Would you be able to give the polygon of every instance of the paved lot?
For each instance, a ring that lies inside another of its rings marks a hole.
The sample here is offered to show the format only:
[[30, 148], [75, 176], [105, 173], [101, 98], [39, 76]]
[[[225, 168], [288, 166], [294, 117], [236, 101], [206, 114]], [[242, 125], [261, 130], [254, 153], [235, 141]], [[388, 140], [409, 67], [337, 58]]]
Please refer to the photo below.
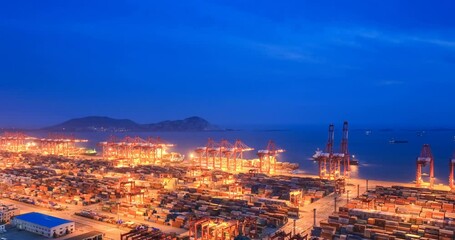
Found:
[[0, 238], [5, 238], [8, 240], [20, 240], [18, 239], [25, 240], [40, 240], [49, 239], [45, 237], [37, 235], [26, 231], [19, 231], [19, 230], [15, 228], [10, 226], [11, 227], [7, 227], [7, 232], [5, 233], [0, 233]]
[[[120, 229], [114, 225], [105, 223], [82, 217], [76, 216], [73, 213], [75, 212], [68, 210], [60, 211], [52, 210], [20, 202], [15, 201], [8, 199], [0, 199], [0, 202], [4, 203], [8, 203], [15, 204], [20, 210], [20, 214], [24, 213], [33, 212], [37, 211], [38, 212], [73, 221], [76, 223], [76, 231], [73, 233], [57, 239], [65, 239], [71, 236], [75, 236], [86, 232], [94, 230], [99, 231], [106, 233], [106, 239], [110, 239], [115, 240], [120, 239], [120, 234], [129, 231], [126, 229]], [[10, 238], [13, 239], [22, 239], [20, 238]], [[33, 234], [34, 237], [39, 236]]]
[[[14, 204], [19, 207], [21, 213], [37, 211], [76, 222], [76, 232], [58, 239], [63, 239], [90, 231], [95, 230], [106, 233], [105, 239], [115, 240], [120, 239], [120, 234], [129, 231], [129, 229], [124, 229], [114, 225], [74, 215], [74, 212], [84, 208], [99, 211], [100, 205], [92, 205], [88, 207], [82, 206], [76, 206], [70, 205], [68, 210], [60, 211], [52, 210], [11, 200], [9, 199], [0, 199], [0, 202]], [[295, 220], [295, 233], [302, 233], [307, 234], [313, 226], [314, 216], [313, 209], [316, 209], [316, 226], [322, 219], [327, 219], [329, 215], [333, 213], [335, 209], [335, 194], [331, 194], [319, 200], [300, 209], [300, 218]], [[359, 194], [366, 192], [366, 179], [350, 179], [346, 188], [349, 192], [349, 198], [357, 197], [357, 185], [359, 185]], [[34, 234], [23, 231], [12, 230], [6, 233], [0, 234], [0, 237], [6, 237], [8, 240], [13, 239], [48, 239]], [[144, 223], [168, 233], [173, 232], [179, 234], [187, 232], [185, 229], [176, 228], [146, 221], [138, 218], [129, 220], [140, 223]], [[369, 180], [368, 182], [369, 188], [373, 188], [378, 185], [385, 186], [399, 185], [406, 186], [415, 186], [411, 183], [404, 183]], [[337, 196], [337, 207], [347, 204], [348, 193], [345, 193]], [[294, 220], [290, 218], [289, 222], [280, 229], [286, 232], [294, 232]], [[103, 214], [116, 217], [116, 215], [103, 212]], [[444, 188], [444, 186], [436, 186], [436, 188]], [[312, 177], [316, 176], [306, 175]]]
[[[83, 217], [74, 215], [74, 212], [84, 209], [89, 209], [94, 210], [106, 215], [117, 217], [116, 214], [101, 212], [99, 204], [96, 204], [88, 206], [81, 206], [69, 205], [69, 209], [61, 211], [53, 210], [20, 202], [9, 199], [1, 198], [0, 202], [15, 204], [20, 210], [20, 214], [37, 211], [46, 214], [70, 220], [76, 222], [76, 230], [74, 233], [58, 239], [65, 239], [71, 236], [75, 236], [93, 230], [99, 231], [105, 233], [105, 238], [109, 240], [115, 240], [120, 239], [120, 234], [128, 232], [131, 229], [121, 228], [115, 225], [98, 221]], [[187, 232], [187, 230], [150, 222], [138, 217], [133, 219], [125, 219], [123, 220], [146, 224], [159, 229], [164, 232], [169, 233], [176, 232], [174, 233], [181, 234]]]
[[[362, 195], [366, 190], [366, 179], [350, 179], [347, 184], [346, 189], [346, 193], [337, 195], [333, 193], [315, 202], [303, 207], [301, 206], [299, 219], [295, 219], [295, 233], [309, 234], [311, 230], [314, 225], [314, 214], [313, 209], [316, 209], [316, 226], [318, 226], [320, 221], [323, 220], [328, 219], [328, 216], [332, 214], [335, 210], [335, 195], [337, 198], [337, 202], [336, 200], [337, 208], [343, 206], [347, 203], [348, 195], [350, 200], [351, 199], [357, 196], [357, 192]], [[368, 188], [371, 189], [377, 186], [390, 186], [394, 185], [409, 186], [415, 186], [411, 183], [403, 183], [393, 182], [374, 180], [368, 180]], [[280, 229], [286, 232], [294, 232], [294, 220], [289, 218], [289, 222]], [[359, 185], [359, 192], [357, 189], [357, 185]]]

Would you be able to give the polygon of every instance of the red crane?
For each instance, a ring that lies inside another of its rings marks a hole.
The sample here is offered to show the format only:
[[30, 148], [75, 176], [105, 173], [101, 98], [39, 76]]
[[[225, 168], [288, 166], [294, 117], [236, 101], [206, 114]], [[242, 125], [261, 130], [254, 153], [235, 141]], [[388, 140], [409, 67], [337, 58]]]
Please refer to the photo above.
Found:
[[334, 140], [334, 125], [330, 123], [329, 128], [328, 137], [328, 141], [326, 147], [326, 153], [328, 153], [326, 165], [328, 161], [329, 167], [329, 176], [331, 177], [335, 175], [335, 171], [337, 170], [338, 165], [334, 156], [333, 150]]
[[[333, 161], [333, 154], [334, 132], [334, 125], [330, 123], [328, 130], [328, 138], [325, 150], [325, 152], [320, 151], [320, 150], [316, 151], [316, 153], [313, 157], [318, 161], [319, 169], [319, 176], [321, 179], [329, 177], [330, 174], [331, 176], [332, 168], [334, 167], [332, 163]], [[326, 168], [329, 167], [329, 169]]]
[[215, 160], [218, 155], [219, 152], [218, 145], [213, 139], [209, 138], [207, 144], [203, 147], [199, 147], [195, 149], [195, 152], [199, 161], [199, 167], [205, 169], [214, 169], [215, 165]]
[[[236, 140], [234, 144], [233, 155], [232, 161], [229, 162], [229, 170], [234, 171], [242, 171], [243, 169], [243, 152], [251, 151], [255, 149], [248, 146], [240, 140]], [[240, 164], [238, 164], [238, 160], [240, 160]]]
[[6, 132], [1, 136], [0, 137], [0, 149], [7, 151], [14, 152], [26, 151], [27, 150], [27, 146], [26, 142], [31, 140], [35, 140], [35, 138], [31, 137], [28, 136], [21, 132]]
[[417, 159], [416, 163], [417, 167], [416, 174], [416, 184], [417, 188], [422, 186], [424, 182], [422, 178], [422, 174], [423, 168], [429, 165], [429, 175], [430, 179], [429, 188], [432, 189], [434, 185], [434, 160], [433, 156], [431, 152], [431, 149], [429, 144], [424, 144], [421, 151], [420, 155]]
[[209, 139], [206, 145], [202, 147], [199, 147], [194, 150], [196, 157], [193, 162], [194, 166], [204, 169], [213, 169], [225, 171], [235, 172], [242, 171], [243, 167], [242, 162], [243, 154], [243, 152], [254, 150], [254, 149], [249, 147], [240, 140], [236, 140], [234, 144], [230, 143], [229, 141], [224, 139], [219, 142], [214, 141], [213, 139]]
[[143, 139], [139, 137], [131, 137], [127, 136], [122, 139], [119, 139], [112, 135], [106, 142], [102, 142], [98, 143], [103, 147], [103, 157], [110, 159], [126, 159], [129, 163], [140, 164], [151, 164], [158, 165], [162, 164], [167, 148], [175, 145], [164, 142], [159, 138], [154, 138], [148, 137], [147, 139]]
[[228, 168], [229, 164], [229, 160], [233, 152], [233, 146], [228, 140], [224, 139], [220, 141], [219, 147], [219, 151], [218, 156], [219, 158], [215, 165], [215, 169], [220, 169], [224, 171], [226, 171]]
[[346, 120], [343, 125], [343, 132], [341, 146], [341, 152], [343, 156], [343, 167], [344, 175], [347, 179], [349, 177], [350, 169], [350, 157], [348, 147], [348, 123]]
[[48, 138], [37, 139], [36, 141], [40, 147], [40, 150], [46, 154], [57, 155], [68, 156], [77, 154], [79, 151], [77, 147], [76, 148], [76, 143], [88, 142], [88, 140], [82, 139], [77, 139], [72, 135], [67, 136], [62, 134], [49, 134]]
[[[319, 177], [322, 179], [339, 179], [342, 175], [346, 178], [349, 174], [350, 160], [348, 149], [348, 123], [344, 121], [343, 130], [343, 137], [341, 143], [341, 153], [334, 153], [333, 149], [334, 143], [334, 125], [330, 123], [328, 130], [328, 138], [326, 146], [325, 151], [317, 150], [313, 157], [318, 163], [319, 171]], [[341, 169], [343, 165], [343, 175]]]
[[452, 159], [450, 159], [449, 168], [450, 168], [449, 183], [450, 189], [453, 191], [455, 191], [454, 175], [455, 165], [455, 151], [452, 157]]
[[275, 174], [276, 172], [276, 162], [277, 162], [276, 158], [278, 154], [283, 152], [286, 150], [278, 148], [272, 140], [270, 140], [267, 146], [267, 150], [260, 150], [258, 151], [258, 155], [260, 160], [259, 167], [259, 171], [262, 173], [271, 174]]
[[102, 146], [102, 157], [105, 159], [109, 159], [113, 158], [117, 156], [119, 151], [118, 146], [116, 143], [118, 142], [118, 138], [116, 136], [112, 135], [111, 135], [106, 142], [100, 142], [99, 145]]
[[215, 165], [216, 159], [218, 156], [220, 152], [219, 148], [220, 150], [219, 144], [212, 139], [209, 139], [207, 144], [206, 146], [206, 150], [207, 154], [208, 164], [207, 162], [208, 169], [215, 169]]

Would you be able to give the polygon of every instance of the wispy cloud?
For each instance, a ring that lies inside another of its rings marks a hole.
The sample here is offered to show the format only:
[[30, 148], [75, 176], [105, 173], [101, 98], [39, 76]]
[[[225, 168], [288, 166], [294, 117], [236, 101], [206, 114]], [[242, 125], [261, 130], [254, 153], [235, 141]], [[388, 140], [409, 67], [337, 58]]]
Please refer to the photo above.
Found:
[[382, 81], [378, 82], [378, 85], [383, 86], [387, 86], [402, 85], [404, 84], [404, 81], [387, 80], [386, 80], [384, 81]]
[[310, 54], [306, 53], [301, 49], [295, 48], [289, 46], [274, 44], [255, 43], [253, 48], [271, 57], [284, 60], [304, 62], [318, 63], [322, 60], [316, 57], [315, 57]]
[[331, 30], [339, 39], [343, 39], [343, 41], [337, 41], [341, 43], [344, 42], [350, 43], [347, 45], [351, 45], [359, 40], [359, 38], [385, 42], [395, 44], [419, 43], [424, 43], [440, 47], [455, 48], [455, 37], [452, 39], [444, 39], [437, 36], [434, 36], [430, 33], [397, 33], [389, 31], [383, 31], [375, 29], [367, 28], [337, 28]]
[[413, 37], [409, 39], [419, 42], [422, 42], [431, 44], [436, 45], [442, 47], [446, 47], [451, 48], [455, 47], [455, 40], [448, 40], [432, 38], [431, 38]]

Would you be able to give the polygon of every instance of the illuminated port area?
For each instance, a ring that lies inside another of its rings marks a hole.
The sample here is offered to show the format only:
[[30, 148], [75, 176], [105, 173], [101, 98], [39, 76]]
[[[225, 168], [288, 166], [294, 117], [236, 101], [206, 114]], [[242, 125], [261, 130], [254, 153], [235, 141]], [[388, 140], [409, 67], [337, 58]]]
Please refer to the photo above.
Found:
[[[40, 235], [58, 237], [62, 239], [92, 232], [103, 233], [105, 239], [232, 239], [238, 236], [243, 236], [249, 239], [261, 239], [273, 236], [293, 224], [300, 216], [304, 208], [336, 191], [335, 181], [293, 174], [299, 168], [297, 164], [279, 161], [279, 155], [286, 152], [272, 141], [268, 142], [264, 148], [257, 151], [254, 159], [245, 159], [244, 152], [255, 151], [240, 140], [236, 140], [231, 143], [227, 140], [215, 141], [211, 139], [202, 147], [195, 147], [186, 159], [182, 154], [172, 152], [173, 144], [159, 138], [142, 139], [138, 137], [111, 138], [97, 144], [101, 150], [100, 154], [84, 149], [79, 145], [88, 141], [71, 137], [53, 135], [48, 138], [38, 138], [19, 133], [4, 133], [1, 138], [0, 186], [2, 190], [1, 203], [20, 210], [13, 215], [36, 212], [77, 224], [69, 230], [54, 234], [48, 230]], [[16, 224], [12, 231], [22, 229], [24, 224]], [[301, 234], [310, 230], [298, 228]], [[30, 233], [37, 237], [34, 228]]]
[[[285, 150], [270, 140], [264, 148], [256, 151], [256, 158], [248, 159], [243, 154], [256, 150], [240, 140], [230, 141], [209, 139], [203, 146], [197, 147], [187, 156], [172, 151], [175, 145], [160, 138], [150, 137], [145, 139], [138, 137], [111, 138], [99, 143], [100, 153], [80, 147], [86, 140], [60, 135], [51, 135], [47, 138], [32, 137], [20, 132], [4, 133], [0, 138], [0, 180], [2, 221], [9, 224], [2, 227], [2, 234], [13, 239], [37, 239], [49, 237], [64, 239], [76, 239], [84, 237], [98, 237], [104, 239], [234, 239], [239, 236], [248, 239], [391, 239], [453, 239], [455, 227], [452, 223], [455, 197], [449, 190], [453, 188], [453, 159], [450, 160], [450, 179], [449, 186], [434, 184], [434, 159], [429, 145], [425, 144], [416, 160], [416, 180], [414, 185], [351, 178], [352, 167], [348, 146], [348, 123], [344, 122], [339, 154], [334, 151], [334, 125], [329, 126], [327, 145], [324, 151], [316, 151], [312, 159], [318, 164], [319, 174], [314, 176], [297, 173], [298, 164], [278, 161]], [[41, 219], [54, 219], [50, 223]]]
[[160, 240], [362, 240], [366, 239], [383, 240], [455, 240], [455, 103], [455, 0], [437, 1], [394, 0], [388, 1], [323, 1], [319, 0], [269, 1], [224, 0], [218, 1], [92, 1], [23, 1], [5, 0], [0, 10], [0, 240]]
[[314, 228], [313, 235], [317, 235], [322, 239], [416, 239], [454, 239], [454, 234], [455, 226], [454, 221], [455, 217], [454, 208], [455, 195], [451, 192], [409, 187], [397, 186], [387, 187], [377, 186], [360, 196], [350, 200], [345, 206], [339, 208], [325, 220], [320, 221], [319, 226]]

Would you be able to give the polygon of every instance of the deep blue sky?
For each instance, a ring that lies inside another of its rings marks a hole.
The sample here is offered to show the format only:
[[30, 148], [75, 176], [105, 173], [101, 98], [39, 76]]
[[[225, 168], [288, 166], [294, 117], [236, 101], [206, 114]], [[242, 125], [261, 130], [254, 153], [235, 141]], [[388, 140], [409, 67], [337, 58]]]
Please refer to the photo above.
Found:
[[454, 126], [455, 112], [454, 96], [455, 88], [455, 5], [452, 1], [386, 1], [382, 0], [336, 1], [255, 1], [237, 0], [215, 1], [127, 1], [60, 0], [56, 1], [3, 1], [0, 8], [0, 126], [32, 127], [53, 124], [70, 118], [91, 115], [105, 115], [118, 118], [130, 118], [142, 123], [199, 115], [220, 125], [243, 124], [309, 124], [339, 122], [346, 119], [359, 124]]

